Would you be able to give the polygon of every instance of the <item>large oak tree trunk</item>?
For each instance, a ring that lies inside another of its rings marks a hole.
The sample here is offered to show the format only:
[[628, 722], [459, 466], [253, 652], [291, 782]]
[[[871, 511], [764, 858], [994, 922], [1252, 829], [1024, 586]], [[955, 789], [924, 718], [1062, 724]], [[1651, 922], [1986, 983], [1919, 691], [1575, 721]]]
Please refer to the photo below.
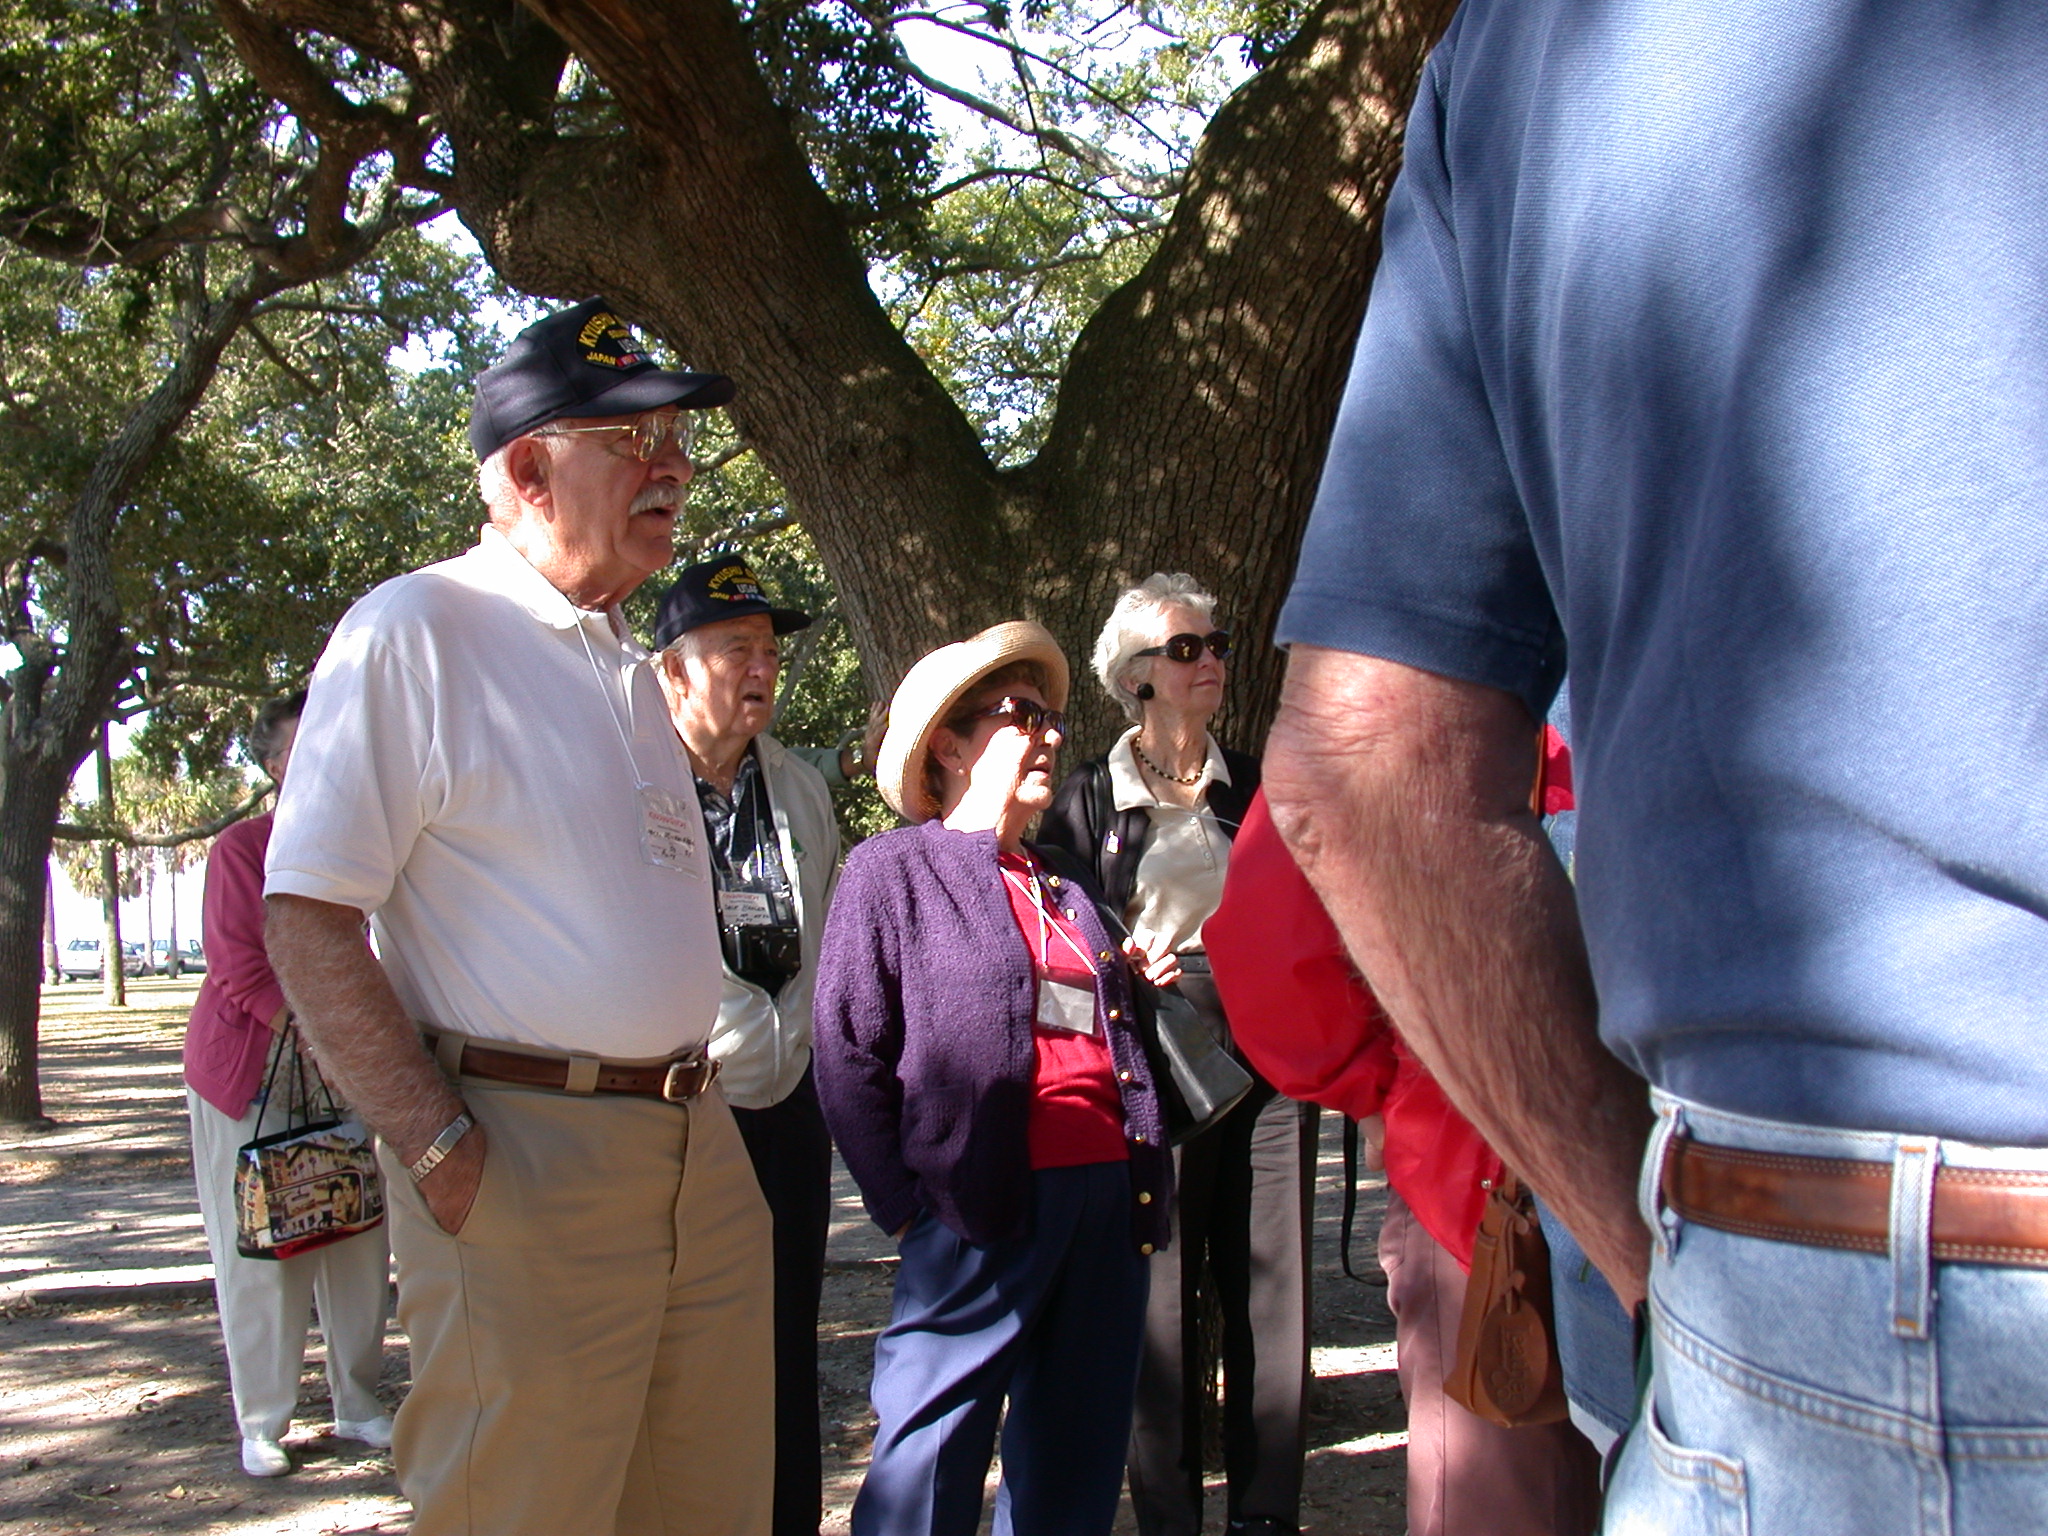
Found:
[[[1379, 213], [1398, 162], [1400, 125], [1426, 53], [1452, 13], [1451, 0], [1323, 0], [1277, 59], [1240, 89], [1211, 122], [1155, 257], [1092, 318], [1070, 360], [1049, 439], [1033, 464], [997, 469], [962, 411], [907, 344], [869, 289], [859, 255], [762, 83], [729, 0], [534, 0], [513, 15], [479, 0], [254, 0], [272, 23], [327, 32], [411, 75], [455, 145], [455, 202], [501, 275], [532, 293], [571, 298], [598, 292], [674, 343], [694, 365], [729, 371], [741, 386], [732, 417], [777, 476], [831, 572], [872, 690], [880, 697], [924, 650], [1005, 617], [1039, 618], [1082, 663], [1117, 588], [1156, 569], [1187, 570], [1218, 593], [1245, 641], [1220, 734], [1255, 749], [1277, 700], [1281, 658], [1266, 644], [1297, 549], [1377, 251]], [[626, 126], [622, 133], [557, 136], [550, 113], [567, 45], [607, 84]], [[1114, 713], [1098, 689], [1077, 688], [1082, 748], [1104, 745]]]
[[18, 764], [0, 777], [0, 1123], [39, 1123], [45, 1118], [35, 1067], [38, 1037], [40, 939], [46, 911], [52, 833], [70, 774], [54, 763], [40, 769]]

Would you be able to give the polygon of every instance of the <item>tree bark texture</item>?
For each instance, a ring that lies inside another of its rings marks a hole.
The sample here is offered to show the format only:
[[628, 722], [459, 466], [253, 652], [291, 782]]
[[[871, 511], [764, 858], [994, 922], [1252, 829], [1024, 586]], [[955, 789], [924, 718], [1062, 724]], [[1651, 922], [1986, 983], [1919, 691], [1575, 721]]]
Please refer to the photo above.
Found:
[[[530, 0], [521, 12], [476, 0], [255, 0], [272, 24], [334, 36], [408, 74], [454, 145], [454, 202], [501, 275], [527, 292], [571, 299], [597, 292], [676, 345], [692, 365], [728, 371], [740, 384], [733, 419], [779, 479], [832, 574], [871, 689], [882, 698], [919, 654], [1002, 618], [1039, 618], [1082, 665], [1118, 588], [1156, 569], [1188, 570], [1218, 594], [1243, 643], [1222, 734], [1255, 749], [1276, 704], [1281, 660], [1268, 644], [1314, 488], [1377, 251], [1380, 207], [1398, 165], [1400, 129], [1426, 54], [1452, 13], [1451, 0], [1324, 0], [1278, 58], [1240, 89], [1211, 122], [1155, 257], [1092, 318], [1070, 358], [1048, 442], [1032, 464], [999, 470], [957, 404], [913, 351], [871, 292], [859, 255], [759, 77], [729, 0]], [[550, 126], [555, 83], [572, 50], [614, 93], [624, 130], [575, 138]], [[1114, 709], [1097, 688], [1076, 688], [1082, 749], [1105, 744]]]

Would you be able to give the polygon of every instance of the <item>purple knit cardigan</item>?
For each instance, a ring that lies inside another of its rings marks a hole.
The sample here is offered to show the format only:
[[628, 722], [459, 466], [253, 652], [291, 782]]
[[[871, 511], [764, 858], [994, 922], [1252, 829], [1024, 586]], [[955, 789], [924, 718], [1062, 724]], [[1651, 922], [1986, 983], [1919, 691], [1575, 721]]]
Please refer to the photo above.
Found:
[[[847, 858], [825, 925], [813, 1008], [816, 1079], [829, 1127], [875, 1222], [894, 1233], [924, 1208], [971, 1243], [983, 1244], [1020, 1234], [1029, 1219], [1031, 1182], [1027, 1130], [1034, 1064], [1035, 969], [1000, 877], [994, 832], [959, 833], [933, 821], [866, 839]], [[1063, 880], [1052, 893], [1084, 933], [1103, 967], [1095, 1011], [1118, 1077], [1131, 1159], [1134, 1243], [1162, 1249], [1168, 1241], [1171, 1163], [1152, 1075], [1131, 1017], [1128, 974], [1086, 892]]]

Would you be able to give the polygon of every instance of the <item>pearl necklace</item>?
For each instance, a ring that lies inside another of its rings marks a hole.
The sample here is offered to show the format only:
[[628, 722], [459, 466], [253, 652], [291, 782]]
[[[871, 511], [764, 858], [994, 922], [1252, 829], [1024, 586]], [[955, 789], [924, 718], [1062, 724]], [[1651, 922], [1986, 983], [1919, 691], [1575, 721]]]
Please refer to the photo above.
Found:
[[1143, 766], [1160, 779], [1185, 787], [1194, 785], [1201, 779], [1206, 769], [1206, 758], [1194, 773], [1184, 777], [1169, 773], [1151, 760], [1139, 745], [1137, 738], [1133, 736], [1132, 743], [1133, 751]]

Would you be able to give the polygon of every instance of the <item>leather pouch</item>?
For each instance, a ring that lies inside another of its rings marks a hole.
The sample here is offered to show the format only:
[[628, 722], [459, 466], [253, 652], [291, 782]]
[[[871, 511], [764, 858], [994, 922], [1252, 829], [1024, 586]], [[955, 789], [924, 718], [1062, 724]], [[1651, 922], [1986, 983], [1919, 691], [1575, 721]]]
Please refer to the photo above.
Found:
[[1446, 1395], [1482, 1419], [1502, 1427], [1548, 1424], [1568, 1417], [1555, 1334], [1549, 1252], [1529, 1192], [1514, 1174], [1505, 1171], [1490, 1195], [1477, 1232], [1454, 1361], [1443, 1384]]

